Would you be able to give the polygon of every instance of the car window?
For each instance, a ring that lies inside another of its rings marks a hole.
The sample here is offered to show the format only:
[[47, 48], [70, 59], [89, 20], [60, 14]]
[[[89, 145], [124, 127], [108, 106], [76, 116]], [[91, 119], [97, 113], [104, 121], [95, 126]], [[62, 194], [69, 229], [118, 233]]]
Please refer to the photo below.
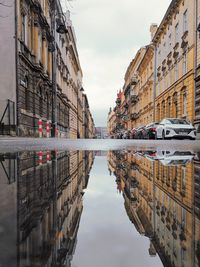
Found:
[[189, 123], [185, 120], [177, 119], [168, 120], [172, 123], [170, 124], [176, 124], [185, 125], [189, 125]]

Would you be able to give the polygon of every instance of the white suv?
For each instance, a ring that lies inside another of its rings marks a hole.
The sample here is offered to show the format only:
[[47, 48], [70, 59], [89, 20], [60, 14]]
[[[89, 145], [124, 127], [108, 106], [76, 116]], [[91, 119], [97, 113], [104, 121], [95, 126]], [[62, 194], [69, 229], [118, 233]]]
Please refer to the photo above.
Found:
[[187, 121], [183, 119], [171, 118], [166, 118], [161, 121], [157, 128], [157, 132], [156, 135], [157, 139], [161, 139], [182, 138], [192, 139], [195, 140], [196, 138], [196, 130], [192, 124]]

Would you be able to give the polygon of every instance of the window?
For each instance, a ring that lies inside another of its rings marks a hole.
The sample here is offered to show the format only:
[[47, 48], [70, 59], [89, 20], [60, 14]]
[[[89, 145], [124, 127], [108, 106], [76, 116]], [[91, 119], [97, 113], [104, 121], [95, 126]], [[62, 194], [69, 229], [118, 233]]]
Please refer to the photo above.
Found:
[[169, 47], [171, 47], [171, 39], [172, 35], [170, 33], [169, 35]]
[[157, 120], [160, 121], [160, 104], [158, 104], [157, 107]]
[[175, 27], [175, 43], [177, 43], [179, 39], [179, 23], [177, 23]]
[[168, 97], [167, 102], [167, 115], [169, 118], [171, 114], [170, 109], [171, 111], [171, 99], [172, 98]]
[[172, 124], [184, 125], [188, 125], [189, 124], [186, 120], [180, 119], [170, 119], [166, 120], [168, 121]]
[[48, 120], [50, 117], [50, 105], [49, 101], [50, 101], [48, 93], [46, 93], [46, 94], [47, 108], [46, 106], [47, 110], [47, 114], [46, 112], [47, 118]]
[[187, 73], [187, 53], [185, 52], [183, 56], [183, 75]]
[[188, 29], [188, 10], [186, 10], [183, 15], [183, 32], [186, 32]]
[[43, 94], [41, 86], [39, 89], [39, 114], [42, 118], [43, 114]]
[[181, 180], [181, 190], [185, 190], [186, 186], [186, 168], [184, 167], [182, 167]]
[[38, 41], [39, 48], [38, 51], [38, 58], [40, 62], [42, 59], [42, 34], [40, 30], [39, 34], [38, 38], [39, 36]]
[[164, 42], [163, 47], [164, 56], [165, 56], [166, 48], [166, 42]]
[[187, 114], [187, 95], [185, 91], [184, 91], [182, 95], [182, 102], [183, 100], [182, 105], [183, 105], [182, 108], [182, 113], [185, 117]]
[[178, 70], [178, 63], [176, 62], [174, 67], [175, 75], [175, 81], [177, 81], [179, 77], [178, 73], [179, 75]]
[[22, 27], [21, 38], [23, 42], [27, 45], [27, 39], [28, 41], [27, 35], [27, 31], [28, 33], [27, 28], [27, 16], [26, 15], [22, 15]]
[[176, 117], [178, 116], [178, 96], [176, 92], [173, 96], [173, 116]]
[[26, 76], [25, 79], [25, 86], [26, 84], [25, 88], [26, 86], [25, 95], [25, 109], [28, 110], [29, 110], [29, 96], [30, 98], [29, 94], [30, 94], [28, 87], [28, 82], [29, 84], [28, 80], [28, 76]]
[[162, 118], [165, 118], [165, 101], [163, 101], [162, 104]]

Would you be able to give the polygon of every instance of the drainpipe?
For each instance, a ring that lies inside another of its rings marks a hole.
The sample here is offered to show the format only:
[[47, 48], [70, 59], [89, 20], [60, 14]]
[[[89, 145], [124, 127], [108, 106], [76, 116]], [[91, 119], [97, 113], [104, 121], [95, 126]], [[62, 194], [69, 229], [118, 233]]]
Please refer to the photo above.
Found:
[[56, 137], [57, 127], [57, 92], [56, 73], [56, 65], [57, 67], [56, 58], [56, 23], [55, 19], [56, 15], [56, 0], [54, 0], [52, 4], [52, 21], [51, 25], [52, 29], [52, 34], [54, 38], [54, 49], [52, 57], [52, 137]]
[[154, 44], [153, 43], [154, 49], [154, 79], [153, 94], [153, 120], [155, 123], [156, 117], [156, 88], [157, 72], [157, 46]]
[[[194, 92], [194, 117], [195, 115], [195, 108], [196, 90], [197, 88], [196, 87], [197, 71], [198, 64], [197, 63], [198, 50], [198, 46], [197, 44], [198, 40], [199, 36], [198, 38], [199, 33], [197, 29], [198, 25], [198, 0], [196, 0], [195, 3], [196, 4], [195, 7], [195, 19], [196, 17], [195, 22], [195, 60], [194, 58], [195, 62], [194, 64], [195, 70], [195, 75]], [[196, 139], [200, 140], [200, 123], [199, 123], [195, 126], [197, 126], [197, 134]]]
[[18, 71], [18, 66], [19, 62], [18, 55], [18, 5], [18, 1], [15, 0], [15, 72], [16, 78], [15, 76], [16, 82], [16, 102], [15, 109], [16, 115], [15, 113], [16, 121], [16, 135], [19, 136], [19, 107], [18, 109], [19, 103], [19, 94]]

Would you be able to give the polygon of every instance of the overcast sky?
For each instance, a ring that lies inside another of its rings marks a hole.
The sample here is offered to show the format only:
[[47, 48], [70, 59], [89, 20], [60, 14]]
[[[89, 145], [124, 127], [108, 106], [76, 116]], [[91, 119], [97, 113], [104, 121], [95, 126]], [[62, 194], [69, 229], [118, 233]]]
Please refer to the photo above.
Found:
[[114, 106], [117, 92], [123, 85], [125, 72], [130, 62], [133, 58], [137, 50], [150, 42], [150, 35], [149, 30], [151, 23], [159, 23], [163, 17], [171, 0], [91, 0], [76, 0], [72, 1], [62, 0], [65, 6], [64, 2], [68, 2], [68, 6], [71, 12], [71, 16], [76, 33], [78, 50], [83, 73], [83, 85], [88, 97], [90, 106], [95, 122], [96, 126], [105, 126], [107, 121], [107, 116], [109, 108]]

